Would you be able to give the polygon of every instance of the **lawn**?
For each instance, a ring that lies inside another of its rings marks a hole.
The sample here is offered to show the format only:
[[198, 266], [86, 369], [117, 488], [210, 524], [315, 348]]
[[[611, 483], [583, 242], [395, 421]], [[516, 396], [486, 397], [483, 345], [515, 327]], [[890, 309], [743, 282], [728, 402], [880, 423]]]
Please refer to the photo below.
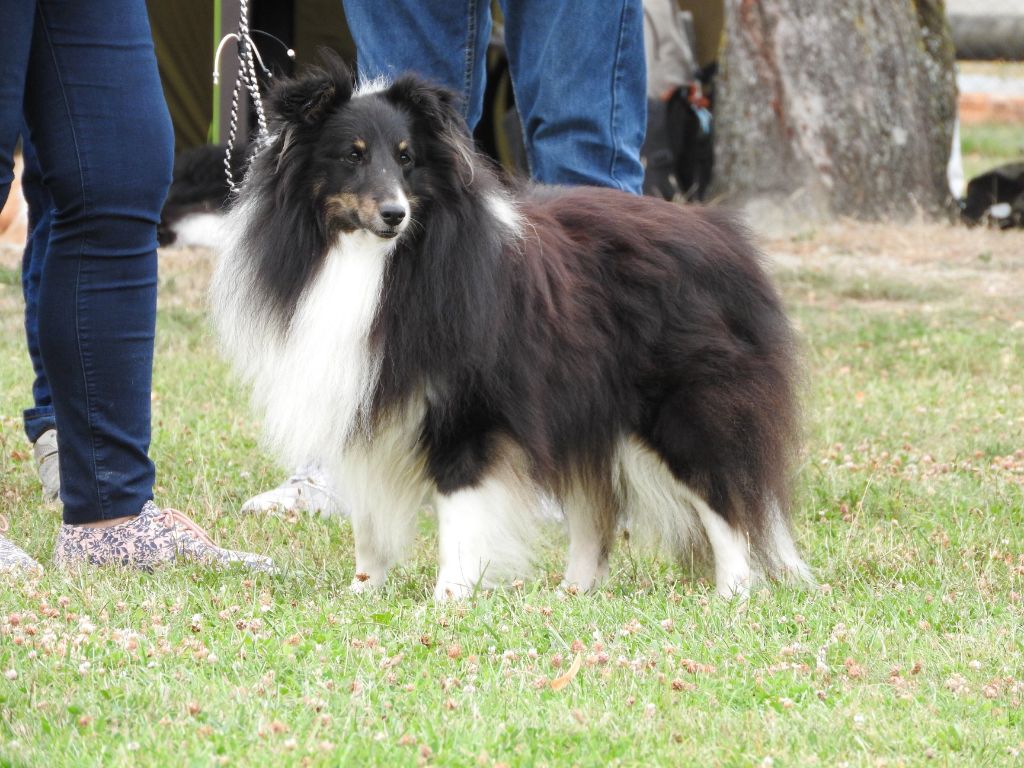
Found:
[[[556, 592], [565, 539], [554, 527], [536, 579], [459, 603], [436, 605], [431, 599], [435, 538], [428, 514], [413, 558], [379, 595], [349, 595], [353, 546], [347, 522], [300, 517], [244, 516], [235, 511], [246, 497], [279, 481], [281, 472], [259, 448], [258, 425], [211, 343], [202, 298], [211, 263], [205, 252], [167, 251], [162, 256], [153, 453], [159, 468], [158, 501], [186, 510], [223, 542], [271, 553], [286, 569], [279, 577], [176, 567], [149, 576], [112, 570], [67, 576], [51, 570], [38, 580], [0, 580], [0, 764], [32, 766], [259, 765], [685, 765], [768, 766], [1023, 765], [1024, 746], [1024, 235], [920, 224], [892, 227], [841, 224], [770, 241], [764, 244], [804, 343], [806, 440], [796, 478], [795, 519], [800, 543], [819, 581], [812, 590], [771, 587], [740, 603], [721, 600], [703, 576], [618, 546], [609, 583], [597, 594], [577, 597]], [[48, 564], [60, 513], [42, 505], [19, 415], [30, 389], [30, 372], [22, 340], [16, 252], [0, 252], [1, 513], [11, 519], [11, 536]]]
[[993, 122], [985, 122], [976, 124], [961, 124], [961, 148], [963, 159], [965, 181], [969, 181], [974, 177], [1001, 165], [1024, 160], [1024, 125], [1011, 123]]

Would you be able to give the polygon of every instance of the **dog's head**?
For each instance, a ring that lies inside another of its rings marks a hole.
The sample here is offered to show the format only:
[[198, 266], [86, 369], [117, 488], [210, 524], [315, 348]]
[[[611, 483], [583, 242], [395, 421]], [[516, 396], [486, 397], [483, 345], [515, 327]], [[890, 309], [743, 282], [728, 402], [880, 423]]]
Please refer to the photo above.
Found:
[[370, 250], [405, 263], [415, 256], [446, 262], [430, 273], [442, 275], [452, 272], [451, 260], [463, 257], [470, 246], [475, 254], [499, 250], [504, 230], [494, 225], [494, 213], [488, 201], [500, 192], [496, 178], [477, 157], [452, 93], [414, 76], [405, 76], [388, 85], [355, 88], [351, 72], [335, 54], [323, 54], [323, 64], [296, 77], [278, 79], [266, 103], [271, 129], [271, 141], [256, 152], [234, 205], [228, 230], [235, 238], [232, 248], [253, 267], [252, 276], [270, 312], [286, 328], [301, 298], [342, 238], [354, 233], [374, 238], [383, 247]]
[[465, 128], [451, 93], [415, 77], [404, 77], [389, 86], [356, 90], [350, 70], [334, 54], [323, 54], [324, 64], [301, 76], [279, 82], [268, 101], [276, 135], [268, 154], [276, 175], [306, 187], [326, 236], [363, 230], [383, 239], [394, 239], [407, 231], [424, 205], [472, 173]]

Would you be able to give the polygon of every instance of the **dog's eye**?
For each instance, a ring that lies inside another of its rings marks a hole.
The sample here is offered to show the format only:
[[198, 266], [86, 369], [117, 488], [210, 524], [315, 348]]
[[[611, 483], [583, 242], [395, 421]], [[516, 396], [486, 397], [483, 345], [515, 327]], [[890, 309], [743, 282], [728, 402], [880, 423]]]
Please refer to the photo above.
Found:
[[399, 161], [402, 166], [409, 166], [413, 164], [413, 159], [411, 155], [406, 151], [402, 151], [399, 155]]
[[350, 150], [346, 157], [348, 161], [354, 164], [360, 163], [364, 158], [363, 152], [354, 148]]

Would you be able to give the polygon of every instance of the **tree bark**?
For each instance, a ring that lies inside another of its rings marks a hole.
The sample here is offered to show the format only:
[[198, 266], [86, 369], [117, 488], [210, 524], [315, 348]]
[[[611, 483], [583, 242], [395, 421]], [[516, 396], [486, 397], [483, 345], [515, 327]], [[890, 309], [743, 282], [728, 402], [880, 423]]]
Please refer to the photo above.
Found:
[[868, 219], [898, 218], [919, 212], [936, 215], [947, 209], [949, 196], [946, 174], [956, 111], [954, 54], [942, 0], [846, 0], [837, 3], [818, 0], [725, 0], [726, 20], [720, 73], [716, 86], [716, 190], [719, 196], [741, 203], [762, 202], [814, 218], [845, 216]]

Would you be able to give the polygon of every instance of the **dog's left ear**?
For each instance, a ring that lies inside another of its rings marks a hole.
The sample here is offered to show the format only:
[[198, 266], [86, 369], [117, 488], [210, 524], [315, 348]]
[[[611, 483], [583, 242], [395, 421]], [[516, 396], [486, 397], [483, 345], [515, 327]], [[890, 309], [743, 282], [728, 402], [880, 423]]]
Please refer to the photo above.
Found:
[[340, 57], [332, 51], [321, 49], [320, 54], [322, 66], [312, 67], [299, 77], [277, 80], [269, 98], [269, 106], [271, 114], [286, 124], [295, 124], [315, 126], [335, 107], [351, 98], [353, 91], [353, 77], [351, 71]]
[[407, 75], [397, 79], [382, 95], [397, 106], [409, 110], [416, 120], [422, 121], [427, 132], [435, 137], [450, 148], [455, 159], [455, 165], [459, 176], [466, 185], [473, 179], [473, 160], [468, 127], [460, 110], [458, 97], [448, 89], [433, 84], [413, 75]]
[[464, 118], [459, 110], [459, 97], [447, 88], [443, 88], [413, 75], [404, 75], [396, 80], [382, 95], [392, 103], [410, 111], [419, 120], [423, 121], [431, 134], [442, 135], [449, 133], [468, 136], [469, 132]]
[[407, 107], [419, 118], [424, 120], [435, 133], [444, 130], [454, 130], [468, 133], [465, 122], [457, 106], [458, 100], [455, 94], [449, 90], [412, 75], [405, 75], [396, 80], [383, 95], [394, 104]]

